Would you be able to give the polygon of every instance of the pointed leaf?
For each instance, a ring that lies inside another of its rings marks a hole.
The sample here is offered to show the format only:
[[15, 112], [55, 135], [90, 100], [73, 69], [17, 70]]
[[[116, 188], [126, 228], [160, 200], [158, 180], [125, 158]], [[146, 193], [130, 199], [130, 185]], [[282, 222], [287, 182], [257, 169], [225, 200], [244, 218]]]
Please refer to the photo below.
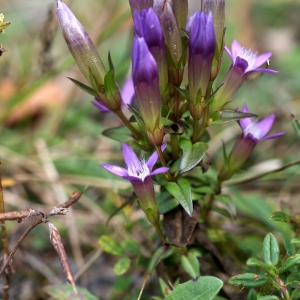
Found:
[[264, 237], [263, 248], [263, 257], [265, 262], [270, 265], [274, 265], [274, 266], [278, 263], [279, 257], [279, 245], [277, 240], [273, 234], [270, 233], [266, 235], [265, 239]]
[[181, 284], [170, 294], [164, 299], [167, 300], [212, 300], [216, 296], [223, 285], [223, 282], [219, 279], [215, 277], [209, 276], [202, 276], [189, 281], [185, 283]]
[[298, 273], [293, 273], [289, 275], [288, 276], [286, 280], [286, 285], [287, 285], [291, 284], [296, 283], [298, 284], [300, 281], [300, 274]]
[[257, 120], [258, 116], [256, 114], [239, 112], [234, 110], [224, 109], [225, 110], [217, 111], [213, 112], [210, 117], [211, 117], [212, 121], [210, 124], [211, 125], [217, 125], [226, 123], [239, 120], [245, 118], [256, 118]]
[[222, 195], [216, 195], [215, 198], [218, 201], [223, 204], [226, 209], [230, 215], [231, 217], [231, 218], [235, 219], [236, 217], [236, 212], [237, 214], [236, 208], [230, 196], [225, 194], [220, 194]]
[[181, 158], [180, 166], [179, 170], [179, 174], [182, 174], [194, 168], [202, 159], [208, 149], [208, 145], [207, 144], [202, 142], [198, 142], [193, 145], [192, 144], [189, 140], [185, 139], [181, 139], [179, 144], [181, 149], [183, 149], [183, 154]]
[[188, 257], [184, 256], [181, 256], [181, 264], [184, 270], [193, 278], [200, 276], [200, 269], [199, 262], [197, 256], [197, 254], [192, 252], [188, 252]]
[[285, 261], [280, 269], [281, 274], [283, 272], [284, 272], [293, 266], [294, 266], [298, 264], [300, 264], [300, 254], [297, 254], [293, 256], [287, 258], [286, 261]]
[[92, 88], [72, 78], [68, 77], [68, 79], [69, 79], [77, 86], [84, 91], [93, 96], [96, 97], [98, 96], [96, 91]]
[[119, 276], [122, 275], [129, 269], [130, 265], [130, 259], [128, 257], [124, 257], [122, 258], [115, 264], [114, 269], [114, 273]]
[[269, 269], [273, 269], [271, 268], [273, 267], [268, 264], [264, 262], [259, 260], [260, 259], [255, 258], [251, 257], [253, 258], [249, 258], [246, 263], [249, 266], [258, 266], [264, 269], [271, 270]]
[[228, 282], [229, 283], [236, 286], [241, 285], [248, 288], [261, 286], [265, 284], [266, 283], [268, 278], [267, 277], [263, 275], [259, 275], [254, 273], [243, 273], [245, 274], [241, 274], [231, 277]]
[[300, 138], [300, 125], [299, 120], [295, 119], [295, 116], [293, 115], [291, 115], [292, 121], [292, 125], [295, 131], [299, 138]]
[[192, 202], [192, 198], [191, 187], [188, 181], [184, 178], [179, 178], [178, 183], [178, 184], [174, 182], [168, 182], [166, 186], [165, 186], [168, 192], [175, 197], [189, 215], [190, 216], [192, 215], [193, 207]]

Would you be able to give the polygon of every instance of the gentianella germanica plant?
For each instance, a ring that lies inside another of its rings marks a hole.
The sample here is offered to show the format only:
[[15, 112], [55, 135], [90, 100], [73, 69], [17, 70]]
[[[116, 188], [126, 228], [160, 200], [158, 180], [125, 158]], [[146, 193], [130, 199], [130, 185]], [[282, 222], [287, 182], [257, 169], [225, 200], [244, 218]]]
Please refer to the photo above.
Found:
[[[62, 1], [56, 0], [58, 18], [64, 38], [73, 57], [88, 84], [71, 79], [77, 86], [93, 96], [93, 104], [103, 112], [115, 114], [123, 123], [123, 127], [106, 129], [104, 135], [121, 141], [125, 165], [119, 166], [102, 163], [102, 167], [130, 182], [136, 198], [147, 219], [153, 224], [162, 242], [161, 246], [153, 250], [153, 258], [148, 269], [150, 274], [157, 265], [163, 264], [166, 257], [173, 258], [193, 280], [177, 285], [188, 277], [169, 273], [166, 277], [160, 276], [160, 284], [166, 299], [182, 299], [183, 295], [188, 299], [213, 299], [221, 290], [222, 295], [226, 295], [222, 281], [215, 276], [200, 276], [199, 259], [202, 251], [210, 251], [222, 272], [229, 274], [218, 250], [210, 240], [207, 233], [214, 204], [221, 196], [221, 184], [239, 172], [257, 144], [266, 139], [279, 138], [284, 132], [265, 136], [271, 129], [275, 118], [274, 114], [258, 122], [256, 114], [250, 112], [245, 104], [241, 110], [228, 108], [235, 94], [252, 72], [274, 74], [278, 72], [267, 67], [271, 52], [260, 55], [240, 45], [235, 39], [232, 43], [230, 51], [225, 45], [225, 0], [202, 0], [198, 6], [199, 10], [188, 18], [188, 0], [129, 0], [134, 25], [134, 35], [131, 58], [132, 66], [132, 77], [127, 80], [121, 91], [115, 79], [115, 70], [110, 54], [108, 58], [109, 71], [105, 68], [101, 58], [85, 29], [72, 12]], [[242, 131], [229, 155], [224, 155], [224, 165], [220, 170], [216, 180], [202, 178], [195, 168], [202, 167], [204, 173], [207, 169], [207, 164], [202, 161], [209, 148], [208, 127], [237, 121]], [[218, 77], [224, 53], [230, 57], [231, 65], [218, 87], [214, 82]], [[111, 243], [117, 248], [118, 242], [107, 236], [100, 237], [100, 244], [105, 251], [112, 252], [106, 244]], [[128, 270], [131, 259], [127, 258], [118, 274], [122, 274]], [[159, 188], [160, 194], [155, 192], [154, 183]], [[241, 107], [243, 103], [236, 103], [234, 107]], [[122, 256], [125, 252], [119, 251], [117, 255]], [[122, 138], [121, 135], [126, 136], [126, 144]], [[158, 160], [160, 166], [154, 166]], [[199, 239], [199, 233], [205, 237]]]

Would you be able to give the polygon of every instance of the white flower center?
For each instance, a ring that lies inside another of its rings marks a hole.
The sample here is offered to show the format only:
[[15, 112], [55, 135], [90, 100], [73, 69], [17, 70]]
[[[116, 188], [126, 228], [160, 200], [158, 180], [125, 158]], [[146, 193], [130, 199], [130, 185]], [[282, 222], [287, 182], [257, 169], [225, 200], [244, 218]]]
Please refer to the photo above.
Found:
[[150, 173], [149, 169], [144, 159], [141, 159], [139, 163], [137, 164], [133, 164], [128, 165], [128, 175], [131, 176], [136, 177], [144, 181], [145, 177], [149, 175]]
[[247, 61], [248, 62], [248, 66], [245, 72], [249, 70], [253, 69], [253, 67], [255, 63], [257, 55], [257, 51], [256, 53], [253, 53], [251, 49], [248, 49], [243, 47], [239, 52], [237, 56]]
[[251, 133], [256, 139], [260, 140], [262, 136], [262, 131], [261, 126], [258, 126], [257, 123], [258, 123], [257, 121], [255, 122], [255, 121], [253, 122], [246, 127], [243, 132], [244, 132], [244, 136], [247, 136], [248, 133]]

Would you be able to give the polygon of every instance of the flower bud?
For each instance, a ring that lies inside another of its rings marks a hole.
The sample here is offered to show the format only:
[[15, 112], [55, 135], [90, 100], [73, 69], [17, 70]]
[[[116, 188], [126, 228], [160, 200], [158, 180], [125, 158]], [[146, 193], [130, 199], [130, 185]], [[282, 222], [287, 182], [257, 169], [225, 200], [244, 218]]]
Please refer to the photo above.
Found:
[[154, 132], [157, 130], [161, 130], [160, 118], [161, 112], [161, 98], [159, 88], [159, 78], [157, 65], [155, 60], [148, 48], [144, 38], [135, 37], [132, 54], [132, 69], [133, 79], [138, 106], [146, 128], [147, 132]]
[[56, 12], [62, 31], [64, 38], [73, 57], [80, 70], [85, 77], [91, 84], [89, 70], [92, 72], [93, 76], [98, 82], [98, 84], [103, 85], [104, 83], [104, 78], [106, 74], [106, 70], [96, 49], [85, 29], [82, 25], [76, 18], [69, 8], [60, 0], [56, 0], [57, 8], [57, 12]]
[[172, 5], [172, 2], [169, 0], [154, 0], [153, 7], [155, 12], [159, 17], [166, 44], [169, 50], [172, 59], [176, 67], [183, 53], [181, 39], [181, 35]]
[[189, 97], [192, 105], [191, 114], [194, 119], [201, 119], [201, 110], [198, 108], [201, 104], [201, 99], [205, 96], [210, 78], [211, 68], [216, 46], [215, 35], [212, 16], [212, 13], [207, 14], [203, 12], [196, 12], [190, 19], [187, 25], [187, 29], [190, 31], [189, 46], [189, 59], [188, 68], [189, 90]]
[[149, 50], [155, 59], [158, 67], [160, 92], [162, 94], [165, 90], [168, 83], [168, 75], [166, 57], [166, 52], [164, 38], [159, 20], [157, 16], [152, 8], [146, 10], [142, 10], [139, 14], [136, 10], [134, 16], [134, 23], [135, 33], [140, 37], [144, 38]]

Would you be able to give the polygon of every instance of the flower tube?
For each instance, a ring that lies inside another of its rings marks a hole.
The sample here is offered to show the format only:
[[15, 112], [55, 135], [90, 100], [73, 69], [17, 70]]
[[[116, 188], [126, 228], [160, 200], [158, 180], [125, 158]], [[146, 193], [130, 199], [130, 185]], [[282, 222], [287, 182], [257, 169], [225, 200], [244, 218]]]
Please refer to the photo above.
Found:
[[[275, 115], [270, 115], [262, 120], [258, 122], [259, 121], [252, 121], [251, 118], [245, 118], [238, 121], [238, 123], [242, 130], [242, 135], [238, 139], [235, 144], [231, 152], [225, 162], [220, 172], [219, 177], [221, 181], [227, 180], [240, 169], [245, 162], [250, 156], [256, 145], [261, 141], [269, 139], [274, 139], [279, 137], [285, 134], [285, 132], [282, 132], [265, 136], [270, 130], [273, 124], [275, 119]], [[247, 113], [249, 112], [247, 107], [245, 104], [241, 112]]]
[[272, 55], [272, 52], [270, 52], [257, 56], [257, 53], [253, 53], [251, 49], [243, 48], [235, 39], [232, 43], [231, 52], [225, 45], [225, 50], [232, 62], [232, 64], [230, 68], [227, 72], [221, 84], [223, 84], [217, 92], [214, 98], [213, 103], [214, 110], [218, 110], [223, 108], [227, 104], [242, 85], [248, 75], [254, 72], [258, 72], [274, 74], [278, 73], [278, 71], [273, 70], [265, 68], [260, 68], [260, 66], [266, 63]]

